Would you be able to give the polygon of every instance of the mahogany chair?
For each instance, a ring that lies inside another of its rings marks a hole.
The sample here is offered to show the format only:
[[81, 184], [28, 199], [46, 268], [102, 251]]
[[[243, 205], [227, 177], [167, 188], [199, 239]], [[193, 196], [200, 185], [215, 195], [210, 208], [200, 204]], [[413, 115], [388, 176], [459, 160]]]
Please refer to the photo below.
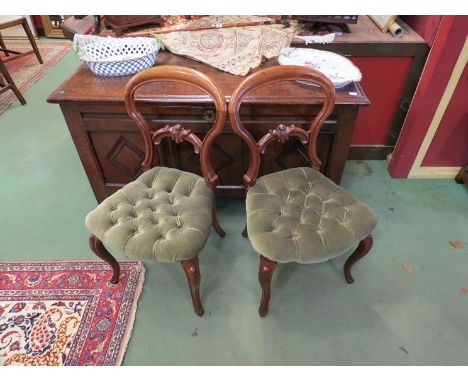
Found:
[[[149, 69], [134, 76], [127, 85], [125, 91], [125, 102], [126, 110], [143, 135], [145, 148], [145, 157], [142, 163], [143, 174], [107, 198], [93, 211], [87, 215], [85, 223], [91, 234], [89, 241], [93, 252], [112, 266], [113, 274], [110, 283], [118, 283], [120, 270], [118, 261], [107, 251], [104, 245], [121, 252], [127, 257], [144, 261], [149, 260], [164, 262], [180, 262], [188, 281], [195, 313], [200, 316], [204, 313], [199, 293], [200, 275], [198, 255], [202, 250], [209, 236], [211, 225], [222, 238], [225, 234], [217, 220], [215, 209], [215, 191], [218, 178], [210, 160], [210, 155], [213, 142], [222, 131], [226, 120], [227, 108], [224, 94], [216, 83], [204, 74], [191, 68], [176, 66], [162, 66]], [[135, 104], [135, 92], [142, 86], [154, 82], [171, 82], [193, 86], [207, 93], [212, 99], [216, 108], [216, 117], [212, 127], [206, 135], [203, 141], [188, 129], [184, 129], [181, 125], [167, 126], [152, 131], [148, 122]], [[154, 146], [159, 145], [164, 138], [168, 138], [177, 143], [187, 141], [193, 145], [195, 153], [200, 154], [202, 177], [176, 169], [158, 166], [152, 167], [154, 156]]]
[[[323, 262], [343, 254], [357, 245], [357, 249], [353, 252], [344, 265], [344, 272], [347, 283], [352, 283], [351, 266], [368, 253], [373, 243], [371, 233], [377, 223], [377, 218], [370, 208], [358, 200], [350, 193], [337, 185], [319, 172], [321, 164], [316, 148], [318, 133], [325, 120], [332, 113], [335, 102], [335, 87], [328, 78], [314, 69], [298, 66], [278, 66], [261, 70], [247, 77], [232, 94], [229, 105], [229, 116], [232, 130], [244, 140], [248, 147], [250, 154], [249, 166], [243, 179], [247, 192], [246, 204], [247, 220], [247, 234], [256, 252], [260, 254], [259, 279], [262, 290], [262, 296], [259, 311], [261, 318], [268, 313], [272, 275], [278, 263], [296, 262], [305, 264]], [[243, 125], [239, 113], [243, 100], [248, 94], [268, 85], [284, 81], [298, 81], [306, 81], [319, 86], [324, 92], [323, 102], [320, 110], [311, 123], [308, 130], [297, 127], [280, 124], [256, 141], [252, 135]], [[293, 168], [266, 175], [258, 178], [261, 159], [259, 155], [264, 153], [270, 143], [274, 141], [284, 143], [291, 138], [299, 139], [308, 149], [310, 167]]]

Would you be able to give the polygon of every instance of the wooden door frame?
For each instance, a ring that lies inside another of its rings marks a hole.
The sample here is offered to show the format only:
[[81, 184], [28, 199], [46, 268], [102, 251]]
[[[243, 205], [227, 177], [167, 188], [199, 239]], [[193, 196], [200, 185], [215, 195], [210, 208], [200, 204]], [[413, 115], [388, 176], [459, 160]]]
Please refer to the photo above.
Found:
[[[458, 37], [451, 34], [457, 16], [443, 16], [436, 35], [435, 39], [413, 100], [403, 126], [402, 131], [389, 164], [389, 172], [392, 177], [399, 178], [454, 178], [461, 167], [432, 167], [422, 166], [423, 160], [429, 148], [462, 73], [466, 62], [467, 50], [466, 35], [458, 38], [463, 39], [465, 44], [459, 53], [454, 62], [445, 60], [444, 64], [440, 65], [446, 50], [446, 43]], [[437, 86], [432, 81], [434, 75], [441, 70], [443, 78], [439, 82], [443, 86]], [[436, 104], [427, 109], [428, 92], [432, 92], [431, 98], [438, 100]]]

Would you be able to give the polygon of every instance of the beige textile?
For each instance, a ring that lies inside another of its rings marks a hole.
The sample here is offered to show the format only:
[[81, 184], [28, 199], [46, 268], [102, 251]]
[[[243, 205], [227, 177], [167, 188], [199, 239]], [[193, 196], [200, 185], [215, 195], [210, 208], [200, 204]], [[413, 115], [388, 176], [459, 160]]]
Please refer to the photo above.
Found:
[[[164, 26], [143, 26], [133, 27], [125, 30], [123, 34], [127, 37], [152, 37], [159, 34], [169, 33], [173, 31], [180, 31], [214, 29], [236, 27], [244, 27], [253, 25], [268, 24], [273, 24], [276, 22], [275, 18], [255, 16], [248, 16], [225, 15], [221, 16], [193, 16], [189, 21], [186, 16], [163, 16], [164, 22]], [[107, 29], [105, 23], [101, 23], [101, 27], [100, 36], [108, 36], [117, 37], [111, 29]]]
[[268, 59], [279, 55], [281, 48], [289, 46], [295, 33], [293, 28], [285, 28], [281, 25], [261, 25], [255, 26], [212, 29], [193, 31], [179, 31], [159, 35], [167, 49], [173, 53], [186, 56], [232, 74], [244, 76], [248, 74], [249, 70], [259, 66], [264, 58]]
[[258, 23], [258, 24], [269, 23], [275, 23], [275, 18], [259, 16], [233, 15], [210, 15], [212, 16], [193, 17], [189, 20], [180, 20], [180, 16], [170, 16], [165, 19], [165, 27], [160, 28], [160, 30], [166, 30], [168, 25], [176, 29], [185, 30], [208, 29], [226, 27], [234, 27], [249, 26], [241, 24]]

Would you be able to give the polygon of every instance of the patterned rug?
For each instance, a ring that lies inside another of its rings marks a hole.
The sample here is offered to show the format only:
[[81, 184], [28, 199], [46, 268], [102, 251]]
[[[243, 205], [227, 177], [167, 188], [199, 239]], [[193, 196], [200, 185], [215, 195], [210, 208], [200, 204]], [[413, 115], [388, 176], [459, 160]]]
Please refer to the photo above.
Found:
[[137, 302], [144, 282], [144, 269], [140, 262], [134, 261], [121, 261], [121, 277], [118, 284], [112, 285], [107, 282], [113, 271], [102, 261], [59, 262], [0, 262], [0, 365], [120, 365], [130, 337], [136, 312]]
[[[52, 67], [71, 50], [72, 46], [71, 41], [66, 40], [58, 42], [48, 41], [36, 41], [44, 63], [40, 65], [34, 53], [5, 64], [16, 85], [27, 100], [27, 95], [25, 95], [25, 91], [42, 77]], [[0, 95], [0, 114], [4, 112], [12, 103], [19, 102], [11, 90]], [[32, 49], [29, 41], [5, 40], [6, 48], [17, 51], [27, 51]], [[3, 53], [0, 53], [0, 58], [5, 57]]]

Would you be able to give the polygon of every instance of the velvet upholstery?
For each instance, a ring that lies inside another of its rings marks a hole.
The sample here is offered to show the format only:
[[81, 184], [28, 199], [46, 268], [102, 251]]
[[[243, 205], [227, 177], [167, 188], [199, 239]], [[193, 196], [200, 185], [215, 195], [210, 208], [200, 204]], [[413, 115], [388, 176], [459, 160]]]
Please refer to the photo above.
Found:
[[340, 255], [356, 245], [374, 229], [377, 223], [377, 217], [370, 208], [358, 200], [351, 194], [320, 173], [308, 167], [294, 168], [266, 175], [257, 179], [256, 184], [248, 190], [246, 203], [248, 236], [256, 252], [274, 261], [281, 263], [293, 262], [304, 263], [319, 263]]
[[214, 203], [214, 196], [212, 191], [206, 184], [204, 178], [194, 174], [171, 168], [161, 167], [154, 167], [144, 173], [135, 180], [104, 200], [98, 207], [87, 215], [85, 223], [90, 232], [112, 249], [121, 251], [129, 258], [141, 260], [154, 260], [162, 262], [172, 262], [191, 259], [199, 254], [203, 248], [209, 235], [211, 226], [211, 216]]

